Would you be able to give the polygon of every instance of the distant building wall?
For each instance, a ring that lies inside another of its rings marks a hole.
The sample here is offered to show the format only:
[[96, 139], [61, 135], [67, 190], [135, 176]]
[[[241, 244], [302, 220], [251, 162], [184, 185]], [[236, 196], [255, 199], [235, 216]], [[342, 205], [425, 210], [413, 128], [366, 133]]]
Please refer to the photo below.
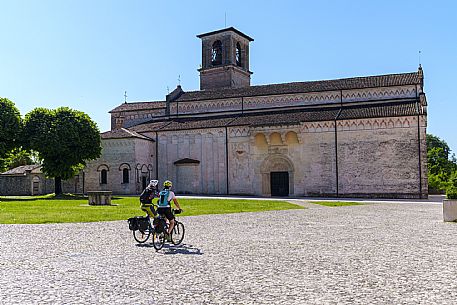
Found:
[[[11, 176], [7, 175], [0, 175], [0, 195], [5, 196], [23, 196], [40, 195], [54, 193], [55, 189], [55, 184], [54, 179], [49, 178], [45, 178], [44, 174], [26, 173], [28, 174]], [[82, 187], [83, 186], [82, 179], [82, 175], [78, 175], [71, 179], [62, 181], [62, 189], [63, 193], [77, 193], [81, 194], [83, 192]]]

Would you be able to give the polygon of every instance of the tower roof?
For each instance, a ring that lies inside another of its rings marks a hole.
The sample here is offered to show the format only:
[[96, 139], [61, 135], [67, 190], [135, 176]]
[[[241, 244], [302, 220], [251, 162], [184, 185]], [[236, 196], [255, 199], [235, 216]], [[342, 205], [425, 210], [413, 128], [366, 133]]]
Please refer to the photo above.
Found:
[[245, 38], [250, 41], [254, 41], [254, 39], [245, 34], [238, 30], [233, 27], [229, 27], [227, 28], [226, 28], [210, 32], [197, 35], [198, 38], [201, 38], [212, 35], [217, 34], [228, 31], [232, 31]]

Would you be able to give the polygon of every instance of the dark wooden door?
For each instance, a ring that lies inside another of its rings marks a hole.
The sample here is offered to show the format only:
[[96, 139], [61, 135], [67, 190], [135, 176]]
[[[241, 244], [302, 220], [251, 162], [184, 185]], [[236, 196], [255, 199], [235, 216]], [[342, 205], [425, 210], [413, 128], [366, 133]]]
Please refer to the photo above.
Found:
[[142, 185], [143, 191], [147, 186], [147, 177], [143, 176], [142, 177]]
[[39, 182], [35, 182], [34, 180], [33, 184], [33, 188], [32, 195], [39, 195]]
[[274, 196], [288, 196], [289, 194], [289, 177], [288, 172], [271, 172], [270, 174], [271, 188], [271, 195]]

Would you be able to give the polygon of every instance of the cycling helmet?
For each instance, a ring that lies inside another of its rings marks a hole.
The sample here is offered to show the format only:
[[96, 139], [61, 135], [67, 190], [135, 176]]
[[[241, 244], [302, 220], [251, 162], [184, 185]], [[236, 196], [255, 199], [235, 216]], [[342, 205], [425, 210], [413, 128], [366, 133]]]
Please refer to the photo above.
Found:
[[173, 187], [172, 186], [172, 182], [170, 180], [166, 180], [165, 182], [164, 180], [163, 186], [167, 188]]
[[156, 187], [159, 181], [157, 180], [150, 180], [149, 185], [149, 187], [153, 188], [151, 187]]

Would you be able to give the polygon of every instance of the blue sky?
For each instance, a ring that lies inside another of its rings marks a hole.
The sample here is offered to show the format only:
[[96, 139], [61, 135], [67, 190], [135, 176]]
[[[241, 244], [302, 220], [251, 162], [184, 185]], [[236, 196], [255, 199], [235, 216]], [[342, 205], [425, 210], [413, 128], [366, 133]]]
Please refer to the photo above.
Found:
[[457, 1], [237, 1], [64, 1], [20, 1], [0, 0], [0, 96], [8, 98], [14, 102], [23, 115], [36, 107], [56, 108], [66, 106], [86, 112], [96, 121], [101, 131], [110, 130], [109, 111], [123, 102], [125, 89], [130, 101], [164, 100], [165, 95], [177, 86], [179, 74], [184, 91], [198, 90], [199, 84], [198, 68], [201, 60], [200, 40], [195, 35], [231, 26], [235, 27], [255, 39], [251, 44], [250, 65], [253, 85], [297, 81], [308, 81], [417, 71], [420, 50], [425, 76], [425, 90], [429, 104], [428, 111], [428, 132], [445, 139], [453, 151], [457, 152], [456, 118], [457, 102], [454, 92], [457, 85]]

